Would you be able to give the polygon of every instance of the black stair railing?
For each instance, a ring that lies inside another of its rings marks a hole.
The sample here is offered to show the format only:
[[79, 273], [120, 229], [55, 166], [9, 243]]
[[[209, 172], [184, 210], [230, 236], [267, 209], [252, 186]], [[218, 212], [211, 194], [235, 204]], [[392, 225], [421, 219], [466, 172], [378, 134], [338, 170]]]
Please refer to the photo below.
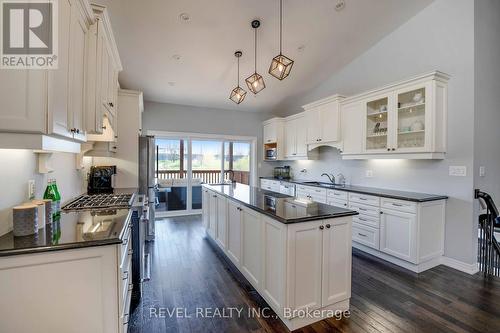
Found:
[[479, 215], [478, 256], [479, 269], [483, 272], [485, 276], [491, 275], [500, 277], [500, 245], [495, 236], [495, 231], [500, 232], [500, 219], [497, 207], [490, 195], [477, 189], [475, 191], [475, 198], [478, 199], [483, 209], [487, 212]]

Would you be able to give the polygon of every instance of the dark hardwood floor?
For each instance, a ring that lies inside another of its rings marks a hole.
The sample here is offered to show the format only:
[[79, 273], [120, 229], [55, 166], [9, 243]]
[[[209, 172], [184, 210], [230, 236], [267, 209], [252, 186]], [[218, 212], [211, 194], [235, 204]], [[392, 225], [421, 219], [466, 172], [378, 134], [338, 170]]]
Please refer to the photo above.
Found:
[[[288, 332], [285, 326], [277, 319], [249, 315], [250, 309], [266, 309], [267, 305], [239, 273], [232, 268], [204, 237], [200, 216], [158, 220], [156, 226], [156, 241], [151, 243], [152, 267], [151, 280], [144, 283], [144, 295], [140, 305], [132, 314], [129, 327], [130, 333], [175, 332]], [[323, 332], [500, 332], [500, 279], [484, 279], [478, 274], [471, 276], [446, 267], [440, 266], [417, 275], [355, 250], [353, 256], [351, 316], [342, 320], [328, 319], [296, 331], [302, 333]], [[233, 310], [233, 317], [223, 319], [222, 315], [229, 316], [229, 309], [243, 309], [240, 316]], [[170, 316], [176, 307], [179, 311], [177, 315]], [[200, 312], [204, 307], [213, 313]], [[217, 308], [221, 316], [215, 316]]]

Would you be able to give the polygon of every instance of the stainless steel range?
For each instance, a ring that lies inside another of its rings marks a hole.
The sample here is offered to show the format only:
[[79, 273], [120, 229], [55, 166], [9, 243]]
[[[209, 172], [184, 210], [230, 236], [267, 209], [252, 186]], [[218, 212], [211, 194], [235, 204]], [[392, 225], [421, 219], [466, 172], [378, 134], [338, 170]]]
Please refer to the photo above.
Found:
[[97, 194], [91, 195], [85, 194], [78, 197], [62, 207], [62, 210], [68, 211], [87, 210], [114, 209], [124, 208], [128, 208], [132, 206], [133, 202], [134, 196], [133, 194]]

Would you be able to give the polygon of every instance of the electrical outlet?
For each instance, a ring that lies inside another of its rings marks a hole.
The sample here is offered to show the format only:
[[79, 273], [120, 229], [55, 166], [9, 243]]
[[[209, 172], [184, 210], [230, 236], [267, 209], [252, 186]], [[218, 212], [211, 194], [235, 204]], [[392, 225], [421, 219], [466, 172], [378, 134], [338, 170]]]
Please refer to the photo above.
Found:
[[372, 178], [373, 176], [373, 171], [371, 170], [366, 170], [366, 173], [365, 174], [366, 178]]
[[35, 199], [35, 194], [36, 190], [35, 185], [35, 180], [29, 180], [28, 183], [28, 199], [33, 200], [31, 199]]
[[484, 166], [480, 166], [479, 169], [479, 176], [481, 177], [485, 177], [485, 168]]
[[466, 171], [466, 166], [449, 166], [449, 176], [452, 176], [465, 177], [467, 172]]

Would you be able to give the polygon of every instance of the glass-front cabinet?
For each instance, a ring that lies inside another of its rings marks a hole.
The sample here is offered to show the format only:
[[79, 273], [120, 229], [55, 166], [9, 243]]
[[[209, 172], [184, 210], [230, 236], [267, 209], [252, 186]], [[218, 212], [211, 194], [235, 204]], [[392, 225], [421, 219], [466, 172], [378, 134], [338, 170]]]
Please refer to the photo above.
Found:
[[389, 114], [390, 103], [392, 99], [390, 95], [385, 96], [380, 96], [367, 100], [365, 114], [366, 114], [365, 135], [365, 150], [372, 153], [379, 152], [384, 152], [388, 150], [390, 141], [389, 138], [390, 133], [388, 131], [391, 120]]
[[396, 116], [397, 130], [395, 137], [394, 149], [401, 152], [424, 151], [428, 150], [429, 135], [431, 131], [430, 119], [428, 110], [430, 104], [427, 98], [427, 92], [432, 88], [428, 85], [421, 85], [404, 89], [396, 92], [396, 103], [397, 101], [395, 116]]

